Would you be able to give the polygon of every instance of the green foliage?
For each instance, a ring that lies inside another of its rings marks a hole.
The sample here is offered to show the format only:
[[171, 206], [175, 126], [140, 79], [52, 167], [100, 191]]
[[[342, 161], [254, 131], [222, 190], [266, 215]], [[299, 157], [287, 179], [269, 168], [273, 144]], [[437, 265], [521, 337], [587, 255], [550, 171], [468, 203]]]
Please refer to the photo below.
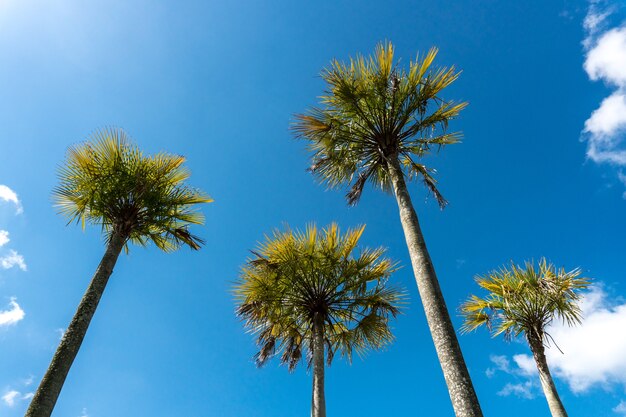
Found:
[[279, 354], [281, 362], [293, 370], [300, 361], [304, 351], [308, 352], [310, 364], [313, 326], [316, 319], [322, 323], [328, 362], [330, 364], [337, 350], [350, 361], [354, 352], [360, 355], [369, 349], [378, 349], [393, 340], [388, 321], [398, 314], [404, 293], [387, 285], [387, 280], [397, 267], [384, 256], [384, 249], [361, 249], [357, 255], [353, 255], [365, 226], [341, 234], [337, 225], [333, 224], [319, 232], [315, 226], [309, 226], [305, 232], [288, 230], [275, 232], [261, 243], [243, 268], [234, 290], [238, 304], [237, 315], [244, 319], [247, 327], [257, 335], [257, 342], [260, 349], [255, 358], [259, 367], [272, 357]]
[[485, 324], [495, 337], [501, 333], [508, 339], [524, 334], [526, 338], [546, 343], [549, 336], [545, 331], [546, 327], [556, 318], [571, 326], [581, 322], [581, 312], [578, 302], [581, 296], [580, 291], [586, 289], [590, 283], [589, 279], [580, 277], [581, 271], [577, 269], [567, 272], [562, 268], [558, 269], [543, 258], [536, 267], [530, 262], [526, 262], [524, 269], [512, 263], [508, 269], [504, 267], [493, 271], [484, 276], [477, 277], [476, 281], [480, 287], [487, 291], [487, 295], [483, 298], [473, 295], [460, 307], [465, 320], [462, 331], [469, 332]]
[[183, 183], [191, 174], [183, 165], [185, 157], [163, 153], [145, 157], [137, 146], [131, 143], [122, 129], [107, 129], [96, 132], [85, 142], [69, 149], [64, 163], [59, 169], [59, 185], [55, 189], [53, 195], [60, 212], [72, 222], [88, 223], [102, 226], [108, 240], [114, 232], [139, 245], [145, 245], [150, 240], [163, 251], [173, 251], [185, 244], [193, 249], [199, 249], [203, 241], [188, 231], [190, 224], [203, 224], [205, 218], [192, 207], [200, 203], [207, 203], [213, 201], [200, 191], [189, 187]]
[[419, 161], [433, 149], [458, 142], [460, 133], [446, 133], [449, 121], [457, 116], [467, 104], [444, 100], [440, 95], [443, 90], [457, 79], [459, 74], [454, 68], [433, 68], [432, 64], [437, 52], [436, 48], [431, 49], [424, 57], [417, 56], [408, 69], [400, 68], [393, 61], [394, 51], [391, 43], [378, 44], [374, 55], [369, 57], [358, 56], [345, 63], [335, 60], [320, 74], [327, 84], [327, 89], [320, 99], [320, 107], [314, 107], [305, 114], [299, 114], [293, 128], [296, 135], [310, 142], [309, 147], [313, 153], [311, 171], [330, 187], [339, 187], [345, 184], [351, 184], [347, 197], [349, 204], [357, 204], [367, 181], [384, 190], [390, 190], [388, 167], [390, 158], [398, 158], [409, 177], [420, 177], [442, 207], [447, 203], [438, 190], [431, 170]]

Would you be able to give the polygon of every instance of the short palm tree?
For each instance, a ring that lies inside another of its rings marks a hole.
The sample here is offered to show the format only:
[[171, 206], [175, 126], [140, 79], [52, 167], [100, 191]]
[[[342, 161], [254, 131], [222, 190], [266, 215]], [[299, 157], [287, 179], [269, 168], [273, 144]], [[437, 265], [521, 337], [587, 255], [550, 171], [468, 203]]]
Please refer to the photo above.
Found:
[[431, 68], [437, 52], [436, 48], [410, 64], [408, 69], [400, 68], [393, 62], [394, 50], [391, 42], [377, 46], [374, 56], [351, 59], [348, 63], [334, 61], [321, 74], [328, 88], [320, 100], [321, 107], [312, 108], [308, 113], [299, 115], [293, 129], [297, 137], [307, 140], [313, 155], [310, 170], [323, 182], [333, 188], [349, 185], [347, 196], [348, 204], [357, 204], [367, 182], [395, 194], [401, 220], [420, 296], [454, 409], [457, 417], [478, 417], [482, 414], [440, 287], [405, 181], [420, 178], [443, 208], [447, 203], [439, 191], [431, 170], [421, 160], [432, 151], [457, 142], [461, 134], [445, 132], [449, 121], [457, 116], [467, 104], [444, 100], [441, 96], [444, 89], [456, 80], [459, 74], [452, 68]]
[[159, 248], [167, 252], [185, 245], [195, 250], [199, 249], [203, 241], [189, 231], [190, 224], [203, 224], [203, 216], [192, 208], [197, 204], [211, 202], [210, 198], [199, 191], [184, 184], [190, 173], [183, 165], [185, 159], [181, 156], [162, 153], [152, 156], [146, 156], [130, 141], [121, 129], [109, 129], [96, 132], [87, 142], [69, 149], [65, 163], [59, 170], [59, 185], [54, 191], [54, 197], [61, 213], [72, 222], [88, 223], [101, 226], [106, 239], [106, 250], [87, 290], [53, 357], [52, 361], [36, 392], [26, 413], [26, 417], [47, 417], [51, 414], [71, 366], [77, 354], [118, 257], [123, 248], [131, 242], [144, 246], [151, 241]]
[[354, 229], [343, 235], [335, 223], [319, 232], [314, 225], [304, 231], [276, 231], [253, 251], [254, 257], [246, 263], [235, 288], [238, 304], [237, 315], [244, 319], [247, 327], [257, 334], [257, 342], [260, 349], [254, 358], [260, 367], [272, 357], [279, 355], [281, 363], [286, 364], [291, 372], [305, 355], [308, 363], [313, 369], [312, 417], [325, 417], [324, 377], [325, 363], [330, 364], [337, 352], [351, 361], [353, 353], [362, 354], [369, 349], [381, 348], [393, 339], [389, 324], [390, 318], [398, 314], [403, 295], [401, 291], [387, 285], [387, 280], [395, 269], [391, 261], [383, 257], [384, 249], [361, 249], [358, 255], [353, 255], [365, 227]]
[[567, 414], [560, 399], [550, 373], [545, 355], [545, 347], [552, 339], [546, 328], [557, 318], [570, 326], [581, 323], [581, 311], [578, 303], [581, 296], [580, 291], [589, 287], [589, 279], [580, 277], [581, 271], [577, 269], [567, 272], [562, 268], [558, 269], [543, 258], [536, 267], [528, 261], [524, 268], [511, 264], [509, 268], [502, 268], [476, 278], [478, 285], [488, 292], [483, 298], [473, 295], [462, 305], [461, 310], [465, 319], [464, 332], [473, 331], [484, 324], [496, 336], [502, 334], [508, 340], [523, 334], [527, 341], [533, 354], [539, 373], [541, 384], [553, 417], [566, 417]]

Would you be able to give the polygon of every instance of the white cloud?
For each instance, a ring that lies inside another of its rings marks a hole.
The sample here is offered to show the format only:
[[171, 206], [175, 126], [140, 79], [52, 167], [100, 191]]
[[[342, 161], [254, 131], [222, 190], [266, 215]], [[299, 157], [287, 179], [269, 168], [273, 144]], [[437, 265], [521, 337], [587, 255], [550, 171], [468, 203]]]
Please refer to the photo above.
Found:
[[3, 201], [11, 202], [16, 205], [16, 214], [19, 214], [23, 212], [23, 208], [22, 207], [21, 202], [15, 192], [5, 185], [0, 184], [0, 200], [5, 200]]
[[9, 250], [9, 255], [6, 255], [0, 258], [0, 266], [4, 269], [9, 269], [17, 265], [22, 271], [27, 271], [27, 266], [22, 255], [17, 252], [13, 250]]
[[2, 395], [2, 399], [8, 407], [13, 407], [20, 394], [18, 391], [12, 390]]
[[573, 392], [580, 392], [585, 391], [595, 384], [605, 386], [616, 383], [626, 387], [626, 330], [626, 302], [616, 303], [610, 301], [605, 291], [599, 287], [595, 287], [586, 295], [581, 306], [583, 310], [584, 320], [581, 326], [573, 327], [568, 327], [562, 324], [556, 325], [549, 331], [564, 354], [553, 348], [546, 351], [549, 363], [558, 377], [566, 380]]
[[492, 377], [498, 371], [513, 375], [524, 376], [535, 375], [537, 371], [535, 363], [532, 357], [524, 354], [515, 354], [512, 358], [516, 365], [515, 367], [511, 366], [511, 362], [506, 355], [490, 355], [490, 360], [495, 366], [495, 368], [488, 368], [486, 372], [488, 377]]
[[[590, 133], [595, 138], [593, 143], [598, 144], [611, 149], [616, 147], [619, 143], [619, 134], [623, 132], [626, 127], [626, 94], [621, 91], [616, 91], [608, 97], [603, 100], [599, 108], [594, 111], [590, 117], [585, 123], [584, 131]], [[626, 160], [615, 161], [624, 164]], [[595, 159], [590, 155], [591, 159]]]
[[515, 364], [514, 366], [506, 355], [491, 355], [490, 360], [495, 366], [486, 370], [486, 374], [490, 379], [498, 372], [502, 372], [514, 376], [518, 382], [514, 383], [507, 383], [496, 394], [500, 396], [508, 396], [513, 395], [521, 398], [532, 399], [540, 392], [538, 381], [535, 375], [537, 373], [534, 361], [526, 355], [513, 355], [513, 361]]
[[514, 395], [521, 398], [532, 399], [535, 397], [533, 383], [530, 381], [526, 381], [526, 382], [514, 384], [508, 383], [496, 394], [500, 396], [505, 396]]
[[591, 47], [588, 52], [584, 64], [584, 68], [592, 81], [602, 80], [617, 87], [622, 87], [626, 86], [626, 27], [619, 27], [607, 31], [600, 35], [596, 41]]
[[2, 396], [2, 399], [7, 406], [12, 407], [19, 401], [29, 400], [33, 398], [34, 393], [30, 392], [23, 394], [16, 390], [10, 390]]
[[80, 417], [89, 417], [87, 413], [87, 412], [86, 408], [83, 408], [81, 413]]
[[612, 9], [602, 10], [598, 9], [595, 4], [591, 4], [588, 12], [583, 22], [583, 26], [589, 37], [597, 33], [602, 27], [607, 18], [612, 14]]
[[[1, 397], [6, 406], [12, 407], [16, 405], [18, 402], [30, 400], [34, 397], [34, 392], [27, 392], [23, 394], [19, 391], [10, 387], [9, 387], [5, 394]], [[33, 377], [32, 375], [27, 378], [20, 380], [20, 384], [26, 387], [30, 386], [33, 382]]]
[[626, 416], [626, 401], [622, 400], [617, 406], [612, 409], [612, 411], [623, 416]]
[[20, 307], [16, 300], [16, 298], [12, 297], [9, 304], [10, 308], [7, 310], [0, 310], [0, 327], [8, 326], [13, 325], [20, 321], [24, 318], [25, 314], [24, 310]]
[[35, 376], [31, 375], [30, 376], [22, 380], [23, 385], [26, 386], [31, 386], [34, 381], [34, 377]]
[[538, 372], [534, 358], [528, 355], [522, 354], [513, 355], [513, 359], [517, 366], [516, 372], [522, 375], [531, 376], [539, 373]]
[[626, 24], [606, 30], [605, 29], [607, 19], [616, 8], [607, 8], [601, 1], [591, 1], [583, 26], [586, 31], [586, 37], [583, 43], [586, 52], [585, 61], [583, 66], [590, 79], [594, 81], [602, 81], [614, 88], [613, 92], [601, 102], [599, 107], [594, 111], [586, 121], [582, 133], [583, 139], [587, 141], [587, 157], [597, 163], [606, 163], [616, 166], [626, 166], [626, 148], [625, 144], [626, 134]]
[[4, 230], [0, 230], [0, 247], [4, 245], [10, 241], [8, 231]]
[[58, 334], [59, 340], [62, 340], [65, 334], [66, 329], [64, 328], [58, 328], [54, 331]]
[[491, 355], [490, 358], [491, 362], [495, 365], [495, 368], [488, 368], [486, 371], [486, 375], [490, 378], [494, 376], [497, 371], [501, 371], [507, 373], [511, 373], [510, 362], [508, 358], [504, 355]]

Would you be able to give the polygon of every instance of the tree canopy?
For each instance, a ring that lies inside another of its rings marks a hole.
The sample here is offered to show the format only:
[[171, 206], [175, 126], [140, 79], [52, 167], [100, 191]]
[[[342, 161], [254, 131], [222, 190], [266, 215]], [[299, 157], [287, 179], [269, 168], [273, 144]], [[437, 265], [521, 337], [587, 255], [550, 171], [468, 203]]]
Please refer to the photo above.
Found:
[[102, 226], [108, 240], [114, 231], [120, 233], [135, 244], [144, 245], [151, 241], [163, 251], [177, 250], [182, 244], [198, 250], [203, 240], [189, 232], [189, 225], [204, 223], [204, 216], [193, 207], [197, 204], [211, 202], [210, 198], [202, 192], [185, 184], [190, 175], [189, 170], [183, 166], [184, 157], [163, 152], [148, 156], [132, 143], [124, 131], [120, 129], [105, 129], [94, 132], [86, 142], [69, 148], [65, 162], [59, 169], [59, 184], [53, 192], [55, 202], [60, 212], [68, 218], [70, 223], [74, 221], [80, 222], [84, 228], [86, 223]]
[[391, 43], [379, 43], [373, 56], [351, 58], [347, 63], [335, 60], [320, 74], [327, 84], [327, 89], [320, 99], [320, 107], [314, 107], [304, 114], [297, 115], [293, 130], [296, 136], [307, 140], [313, 155], [311, 170], [323, 182], [333, 188], [349, 184], [350, 188], [346, 196], [349, 204], [356, 204], [367, 182], [385, 190], [391, 190], [388, 169], [389, 158], [398, 158], [409, 177], [420, 177], [442, 207], [447, 203], [437, 188], [432, 170], [419, 161], [433, 149], [458, 142], [461, 135], [457, 132], [446, 132], [449, 121], [457, 116], [467, 103], [443, 99], [441, 95], [443, 89], [455, 81], [459, 74], [454, 67], [432, 67], [433, 62], [437, 54], [437, 49], [433, 48], [423, 57], [419, 55], [409, 65], [408, 70], [394, 63], [394, 49]]
[[289, 230], [275, 232], [259, 245], [243, 268], [235, 289], [238, 304], [237, 313], [244, 320], [247, 327], [256, 334], [260, 350], [255, 356], [258, 366], [262, 365], [273, 356], [280, 355], [280, 361], [292, 371], [306, 353], [311, 358], [312, 329], [316, 318], [322, 322], [328, 364], [332, 362], [335, 353], [339, 352], [350, 361], [354, 352], [360, 355], [371, 349], [380, 348], [393, 340], [388, 321], [400, 312], [403, 292], [387, 284], [387, 280], [396, 268], [394, 263], [384, 256], [384, 248], [355, 250], [365, 227], [348, 230], [343, 236], [335, 223], [322, 230], [318, 230], [314, 225], [308, 226], [304, 232]]
[[581, 295], [580, 291], [586, 289], [590, 283], [589, 279], [582, 277], [580, 269], [567, 271], [563, 268], [558, 268], [543, 258], [536, 267], [532, 262], [526, 262], [523, 268], [512, 263], [508, 268], [503, 267], [476, 278], [476, 283], [488, 293], [482, 297], [473, 295], [460, 307], [465, 320], [463, 331], [468, 332], [484, 325], [496, 336], [502, 334], [508, 339], [524, 334], [528, 337], [534, 337], [546, 344], [549, 335], [544, 330], [556, 317], [569, 325], [579, 324], [582, 318], [579, 302]]

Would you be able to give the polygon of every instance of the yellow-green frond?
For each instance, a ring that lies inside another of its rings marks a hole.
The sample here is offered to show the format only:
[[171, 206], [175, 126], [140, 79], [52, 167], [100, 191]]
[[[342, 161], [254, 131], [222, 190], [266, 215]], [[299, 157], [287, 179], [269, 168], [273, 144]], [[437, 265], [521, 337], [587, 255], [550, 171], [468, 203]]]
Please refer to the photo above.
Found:
[[259, 351], [255, 357], [259, 366], [273, 356], [277, 356], [292, 370], [302, 357], [302, 352], [309, 350], [313, 323], [315, 316], [322, 318], [329, 362], [337, 350], [350, 360], [353, 351], [360, 355], [369, 349], [378, 349], [393, 339], [388, 322], [399, 313], [405, 294], [386, 283], [396, 267], [395, 263], [384, 257], [385, 251], [381, 248], [372, 249], [364, 248], [353, 254], [364, 230], [363, 226], [342, 233], [338, 225], [333, 223], [321, 229], [310, 223], [303, 232], [286, 227], [283, 231], [276, 230], [260, 242], [243, 268], [234, 290], [238, 305], [237, 312], [251, 332], [256, 334]]
[[151, 241], [159, 248], [168, 251], [176, 249], [183, 244], [197, 250], [202, 240], [187, 231], [188, 225], [203, 223], [205, 217], [194, 207], [198, 204], [212, 202], [210, 198], [202, 192], [184, 184], [191, 174], [184, 166], [185, 157], [162, 152], [152, 156], [145, 156], [122, 129], [107, 128], [95, 132], [84, 143], [70, 147], [64, 163], [58, 170], [59, 184], [53, 191], [53, 197], [60, 214], [68, 218], [69, 222], [78, 221], [83, 227], [88, 223], [102, 226], [107, 236], [114, 232], [122, 234], [126, 239], [141, 245]]
[[443, 207], [445, 201], [438, 190], [430, 168], [419, 170], [413, 167], [424, 165], [417, 161], [433, 151], [438, 151], [445, 146], [458, 143], [461, 134], [447, 132], [449, 122], [460, 114], [466, 103], [447, 100], [442, 96], [443, 90], [457, 79], [460, 73], [452, 67], [434, 67], [433, 62], [437, 53], [436, 47], [432, 49], [423, 57], [419, 56], [406, 69], [394, 62], [394, 48], [391, 42], [384, 42], [377, 45], [375, 51], [369, 56], [356, 55], [345, 62], [334, 60], [322, 71], [321, 76], [327, 84], [326, 90], [319, 100], [320, 106], [311, 108], [307, 113], [296, 116], [292, 129], [296, 137], [306, 140], [312, 153], [311, 171], [322, 182], [331, 188], [347, 186], [346, 198], [351, 205], [358, 202], [366, 183], [387, 191], [391, 190], [388, 170], [390, 158], [398, 158], [410, 178], [423, 177], [425, 184]]
[[580, 268], [568, 272], [563, 268], [557, 268], [543, 257], [536, 266], [533, 262], [525, 262], [523, 267], [512, 263], [507, 267], [503, 267], [476, 278], [476, 282], [486, 293], [486, 297], [471, 296], [461, 307], [461, 314], [465, 317], [464, 331], [471, 331], [485, 324], [494, 336], [502, 334], [508, 339], [524, 334], [528, 337], [545, 341], [547, 334], [545, 329], [556, 318], [571, 326], [581, 322], [581, 312], [578, 302], [581, 296], [581, 291], [587, 288], [590, 282], [587, 278], [580, 278]]

